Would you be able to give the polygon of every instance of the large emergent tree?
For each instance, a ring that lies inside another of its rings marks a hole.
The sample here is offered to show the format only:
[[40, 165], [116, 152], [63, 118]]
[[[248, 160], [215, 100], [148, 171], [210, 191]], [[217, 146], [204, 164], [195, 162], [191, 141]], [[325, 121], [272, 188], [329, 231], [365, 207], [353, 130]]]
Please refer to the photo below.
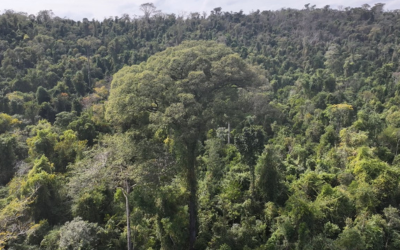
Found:
[[235, 125], [245, 117], [248, 107], [242, 103], [247, 89], [267, 83], [262, 71], [248, 64], [230, 49], [224, 45], [213, 42], [197, 41], [190, 41], [166, 50], [149, 58], [147, 62], [129, 67], [125, 67], [114, 75], [106, 115], [108, 119], [112, 121], [123, 130], [132, 130], [144, 135], [158, 138], [170, 147], [176, 158], [176, 162], [182, 166], [182, 171], [189, 193], [189, 249], [194, 249], [197, 231], [197, 218], [196, 209], [197, 198], [196, 159], [199, 153], [199, 146], [205, 139], [208, 130], [224, 126], [228, 123]]

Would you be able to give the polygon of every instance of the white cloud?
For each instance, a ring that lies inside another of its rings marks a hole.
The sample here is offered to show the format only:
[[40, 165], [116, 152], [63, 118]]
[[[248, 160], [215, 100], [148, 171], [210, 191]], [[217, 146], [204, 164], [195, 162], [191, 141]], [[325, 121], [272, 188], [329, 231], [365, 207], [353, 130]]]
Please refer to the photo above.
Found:
[[[93, 18], [102, 20], [105, 17], [116, 16], [120, 16], [125, 13], [133, 16], [142, 14], [139, 9], [140, 5], [147, 2], [153, 2], [158, 9], [165, 13], [174, 13], [179, 14], [184, 13], [197, 12], [202, 13], [204, 10], [207, 14], [216, 7], [222, 7], [222, 11], [231, 11], [236, 12], [242, 10], [246, 13], [257, 10], [275, 10], [283, 8], [291, 8], [302, 9], [308, 1], [302, 2], [291, 0], [282, 0], [278, 1], [266, 0], [188, 0], [115, 0], [16, 0], [2, 0], [1, 7], [4, 9], [11, 9], [18, 12], [25, 12], [31, 14], [36, 14], [41, 10], [52, 10], [58, 17], [66, 17], [77, 20], [80, 20], [85, 17], [89, 19]], [[340, 6], [358, 7], [366, 3], [372, 6], [376, 3], [383, 2], [378, 0], [322, 0], [315, 0], [309, 4], [319, 7], [323, 7], [328, 4], [333, 8]], [[387, 0], [385, 9], [400, 9], [400, 1], [396, 0]]]

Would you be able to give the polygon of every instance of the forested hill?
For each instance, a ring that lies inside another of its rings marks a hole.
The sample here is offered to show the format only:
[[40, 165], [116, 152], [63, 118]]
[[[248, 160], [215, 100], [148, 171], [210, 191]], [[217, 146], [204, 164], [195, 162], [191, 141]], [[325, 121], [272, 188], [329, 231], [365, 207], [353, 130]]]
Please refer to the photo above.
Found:
[[278, 11], [226, 12], [217, 7], [209, 13], [191, 13], [184, 16], [162, 13], [152, 4], [142, 4], [142, 17], [131, 18], [127, 15], [101, 20], [77, 21], [55, 17], [51, 11], [41, 11], [35, 16], [8, 10], [0, 15], [0, 249], [140, 249], [189, 250], [334, 249], [400, 249], [400, 40], [400, 10], [384, 10], [384, 4], [341, 9], [321, 8], [307, 4], [303, 10], [284, 9]]

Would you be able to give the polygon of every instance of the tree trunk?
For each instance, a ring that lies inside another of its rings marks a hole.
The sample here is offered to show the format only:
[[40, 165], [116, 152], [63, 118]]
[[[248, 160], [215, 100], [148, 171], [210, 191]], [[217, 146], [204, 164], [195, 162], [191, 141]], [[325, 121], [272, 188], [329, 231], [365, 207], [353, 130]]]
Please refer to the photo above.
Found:
[[253, 163], [250, 167], [251, 175], [251, 196], [253, 196], [254, 198], [255, 188], [255, 166]]
[[230, 144], [230, 135], [231, 131], [230, 124], [228, 121], [228, 144]]
[[123, 190], [122, 194], [123, 193], [125, 198], [126, 208], [127, 232], [127, 250], [132, 250], [134, 249], [132, 245], [131, 238], [131, 233], [130, 220], [130, 216], [129, 199], [130, 188], [129, 183], [126, 179], [125, 181], [125, 186], [126, 190]]
[[89, 53], [87, 48], [86, 50], [87, 56], [88, 72], [88, 86], [90, 90], [91, 88], [91, 75], [90, 62], [90, 58]]
[[195, 165], [195, 143], [188, 148], [187, 168], [188, 166], [187, 179], [188, 183], [190, 192], [189, 205], [189, 248], [190, 250], [194, 250], [194, 245], [196, 240], [197, 218], [197, 209], [196, 205], [197, 201], [197, 183]]

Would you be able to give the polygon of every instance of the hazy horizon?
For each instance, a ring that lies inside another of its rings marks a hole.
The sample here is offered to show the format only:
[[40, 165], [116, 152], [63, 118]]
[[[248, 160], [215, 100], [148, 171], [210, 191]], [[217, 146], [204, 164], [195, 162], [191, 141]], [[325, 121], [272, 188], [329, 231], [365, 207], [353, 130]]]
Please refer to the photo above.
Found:
[[[77, 20], [81, 20], [84, 18], [102, 20], [109, 17], [120, 16], [124, 14], [128, 14], [132, 17], [137, 16], [141, 16], [140, 5], [149, 2], [148, 0], [121, 0], [117, 2], [108, 0], [59, 0], [55, 1], [47, 0], [37, 0], [33, 5], [31, 0], [21, 0], [15, 1], [7, 0], [2, 5], [3, 9], [1, 13], [5, 10], [12, 10], [16, 12], [23, 12], [36, 15], [40, 10], [52, 10], [55, 16]], [[214, 8], [221, 7], [223, 11], [230, 11], [235, 12], [242, 11], [247, 14], [253, 11], [260, 10], [278, 10], [284, 8], [303, 9], [307, 2], [303, 3], [291, 0], [273, 1], [247, 0], [247, 2], [235, 0], [190, 0], [183, 2], [179, 0], [157, 0], [151, 2], [162, 12], [168, 14], [174, 13], [178, 15], [182, 15], [196, 12], [209, 14]], [[376, 3], [380, 3], [383, 1], [368, 1], [354, 0], [352, 1], [338, 0], [333, 3], [326, 1], [317, 0], [319, 1], [310, 2], [310, 6], [316, 5], [316, 8], [321, 8], [327, 5], [331, 5], [331, 8], [336, 9], [340, 7], [359, 7], [365, 4], [369, 4], [372, 8]], [[391, 10], [400, 9], [400, 1], [391, 0], [384, 2], [385, 6], [384, 10]]]

